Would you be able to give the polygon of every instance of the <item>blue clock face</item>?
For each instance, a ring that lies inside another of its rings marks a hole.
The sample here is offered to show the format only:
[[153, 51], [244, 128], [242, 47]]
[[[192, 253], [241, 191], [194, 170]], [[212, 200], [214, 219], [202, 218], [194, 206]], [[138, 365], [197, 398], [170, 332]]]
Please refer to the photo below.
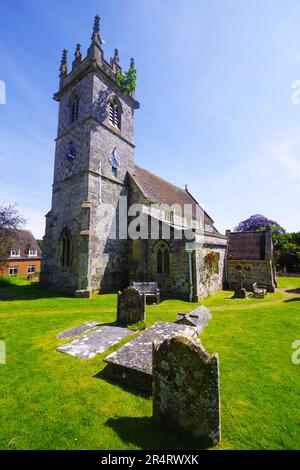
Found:
[[75, 159], [76, 155], [76, 148], [74, 146], [70, 146], [67, 151], [67, 153], [65, 159], [66, 162], [68, 166], [71, 166], [73, 163]]
[[109, 156], [109, 161], [112, 167], [112, 168], [117, 169], [120, 165], [120, 158], [118, 154], [116, 149], [114, 149], [112, 153]]

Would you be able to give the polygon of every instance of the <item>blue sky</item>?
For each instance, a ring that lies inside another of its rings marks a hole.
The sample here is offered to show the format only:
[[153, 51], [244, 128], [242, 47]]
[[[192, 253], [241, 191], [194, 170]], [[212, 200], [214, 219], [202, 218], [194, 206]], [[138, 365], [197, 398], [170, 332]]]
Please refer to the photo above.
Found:
[[85, 52], [89, 45], [93, 18], [99, 12], [106, 59], [111, 56], [115, 47], [119, 48], [121, 63], [126, 68], [131, 56], [135, 57], [138, 74], [137, 97], [142, 107], [136, 114], [136, 163], [182, 187], [187, 183], [190, 190], [213, 218], [218, 229], [224, 232], [252, 214], [261, 213], [277, 221], [290, 231], [299, 231], [300, 165], [300, 107], [291, 102], [292, 82], [300, 79], [300, 2], [296, 0], [126, 0], [0, 0], [0, 79], [5, 81], [7, 89], [7, 105], [0, 105], [0, 203], [18, 203], [36, 237], [44, 234], [44, 216], [50, 208], [54, 158], [54, 140], [56, 133], [58, 105], [51, 99], [58, 86], [58, 70], [62, 48], [67, 47], [71, 60], [77, 41]]

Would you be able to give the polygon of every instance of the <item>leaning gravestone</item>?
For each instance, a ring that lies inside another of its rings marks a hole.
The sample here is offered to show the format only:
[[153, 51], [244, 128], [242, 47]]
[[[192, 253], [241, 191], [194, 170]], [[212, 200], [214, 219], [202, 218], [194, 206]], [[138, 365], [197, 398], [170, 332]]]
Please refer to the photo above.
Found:
[[176, 336], [159, 343], [153, 342], [153, 415], [156, 420], [170, 428], [194, 438], [200, 438], [210, 445], [215, 445], [219, 442], [221, 437], [219, 383], [218, 354], [211, 356], [204, 348], [199, 339], [193, 339], [182, 336]]
[[184, 313], [179, 313], [175, 321], [176, 324], [188, 325], [196, 328], [198, 334], [200, 334], [203, 330], [209, 321], [212, 317], [210, 310], [206, 307], [202, 305], [193, 311], [186, 314]]
[[145, 320], [146, 316], [145, 307], [146, 309], [146, 299], [144, 295], [139, 293], [139, 291], [135, 287], [131, 286], [118, 293], [118, 301], [117, 318], [117, 322], [123, 324], [130, 324]]

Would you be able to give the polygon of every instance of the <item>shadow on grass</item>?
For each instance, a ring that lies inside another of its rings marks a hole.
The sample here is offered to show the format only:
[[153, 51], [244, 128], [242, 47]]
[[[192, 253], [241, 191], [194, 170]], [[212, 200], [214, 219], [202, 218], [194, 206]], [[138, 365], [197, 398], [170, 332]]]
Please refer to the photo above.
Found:
[[200, 450], [208, 449], [210, 446], [208, 442], [187, 438], [156, 423], [154, 419], [150, 417], [141, 417], [137, 418], [127, 417], [119, 417], [117, 418], [111, 418], [106, 421], [105, 425], [114, 430], [124, 443], [133, 444], [144, 450], [150, 450], [168, 449], [177, 450], [195, 449]]
[[300, 297], [298, 298], [291, 298], [283, 301], [286, 303], [295, 302], [300, 301]]
[[129, 385], [124, 381], [119, 381], [113, 377], [111, 375], [111, 370], [113, 367], [109, 364], [108, 364], [98, 373], [93, 376], [95, 378], [104, 380], [112, 385], [116, 386], [123, 390], [124, 391], [128, 392], [140, 397], [148, 399], [151, 397], [151, 393], [144, 391], [139, 390]]
[[9, 284], [0, 287], [0, 301], [26, 300], [30, 300], [46, 298], [70, 298], [74, 297], [69, 293], [64, 292], [58, 292], [45, 289], [39, 286], [39, 282], [33, 282], [28, 285], [13, 285]]
[[286, 293], [295, 294], [296, 294], [300, 295], [300, 288], [292, 288], [294, 289], [289, 289], [285, 290]]

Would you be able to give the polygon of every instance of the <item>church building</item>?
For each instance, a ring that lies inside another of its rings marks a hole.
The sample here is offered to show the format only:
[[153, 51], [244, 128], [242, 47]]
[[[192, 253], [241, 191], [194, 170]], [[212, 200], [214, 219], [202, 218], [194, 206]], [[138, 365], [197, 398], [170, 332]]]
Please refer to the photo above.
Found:
[[45, 287], [89, 297], [92, 292], [106, 293], [115, 292], [128, 286], [134, 281], [157, 282], [162, 295], [178, 297], [194, 301], [222, 288], [227, 238], [218, 232], [211, 217], [204, 211], [186, 187], [182, 189], [135, 164], [134, 124], [134, 114], [141, 107], [135, 97], [135, 66], [132, 58], [127, 75], [121, 68], [117, 48], [109, 62], [104, 58], [103, 43], [100, 33], [100, 18], [96, 15], [90, 46], [84, 58], [78, 43], [72, 65], [68, 68], [67, 51], [63, 51], [60, 69], [59, 91], [53, 97], [59, 104], [58, 129], [56, 143], [54, 175], [51, 210], [46, 216], [46, 228], [42, 261], [41, 284]]

